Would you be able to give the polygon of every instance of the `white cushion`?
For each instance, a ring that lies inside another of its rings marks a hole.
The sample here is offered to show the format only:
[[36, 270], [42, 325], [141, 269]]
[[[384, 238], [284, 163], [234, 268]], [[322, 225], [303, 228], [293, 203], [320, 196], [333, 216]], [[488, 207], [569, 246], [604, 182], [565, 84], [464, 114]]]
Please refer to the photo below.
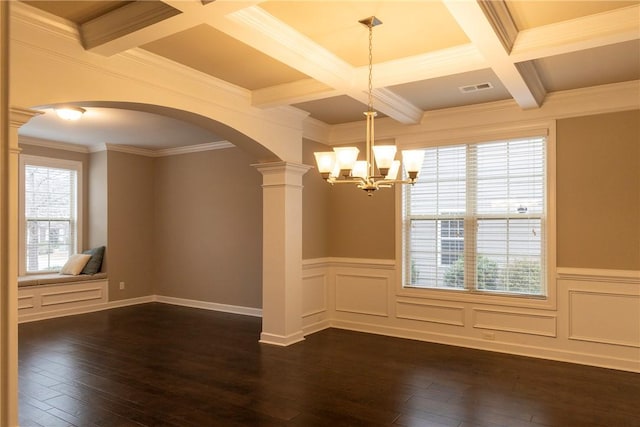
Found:
[[78, 275], [83, 269], [91, 257], [91, 254], [75, 254], [70, 257], [60, 271], [60, 274], [74, 275]]

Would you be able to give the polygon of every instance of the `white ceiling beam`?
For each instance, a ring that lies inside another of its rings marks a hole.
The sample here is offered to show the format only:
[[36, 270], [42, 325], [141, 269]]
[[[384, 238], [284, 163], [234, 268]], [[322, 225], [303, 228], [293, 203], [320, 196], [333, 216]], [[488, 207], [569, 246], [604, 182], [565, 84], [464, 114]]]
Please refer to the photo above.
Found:
[[[628, 41], [640, 39], [640, 5], [628, 7], [521, 31], [514, 35], [513, 26], [496, 29], [495, 22], [492, 26], [496, 32], [504, 32], [507, 36], [499, 36], [504, 47], [505, 40], [511, 40], [512, 48], [510, 58], [513, 63], [524, 63], [535, 59]], [[473, 44], [467, 44], [424, 54], [376, 64], [374, 86], [384, 87], [422, 80], [443, 77], [448, 75], [478, 70], [491, 67]], [[337, 95], [336, 91], [311, 79], [262, 89], [253, 92], [253, 105], [260, 107], [287, 105], [294, 103], [315, 100]], [[500, 6], [503, 2], [488, 2], [494, 9], [489, 12], [485, 6], [485, 13], [501, 15], [506, 11]], [[364, 81], [368, 72], [367, 67], [359, 67], [353, 80]], [[520, 74], [526, 74], [532, 65], [518, 65]], [[534, 81], [538, 78], [532, 73], [528, 79]]]
[[640, 39], [640, 4], [637, 5], [552, 24], [521, 31], [517, 36], [511, 52], [512, 61], [519, 62], [557, 55], [634, 40]]
[[332, 88], [345, 91], [351, 83], [353, 68], [349, 64], [332, 53], [274, 17], [259, 7], [249, 7], [228, 15], [226, 22], [216, 23], [216, 29], [224, 32], [228, 35], [297, 70]]
[[[385, 87], [418, 81], [489, 68], [489, 64], [479, 52], [477, 48], [471, 44], [466, 44], [413, 56], [396, 59], [374, 65], [374, 87]], [[356, 81], [367, 82], [368, 67], [364, 66], [356, 70]]]
[[[309, 76], [334, 90], [367, 104], [366, 81], [355, 81], [356, 69], [345, 61], [277, 19], [259, 7], [249, 7], [228, 15], [229, 24], [219, 23], [216, 28], [291, 67]], [[402, 123], [418, 123], [422, 116], [422, 111], [404, 99], [380, 88], [375, 94], [378, 110]], [[266, 91], [258, 94], [257, 99], [264, 102], [267, 98]], [[336, 93], [331, 90], [325, 93]], [[292, 92], [297, 93], [294, 88]]]
[[[374, 87], [381, 88], [410, 82], [441, 77], [453, 74], [485, 69], [489, 67], [484, 58], [473, 45], [469, 44], [403, 58], [375, 64], [374, 69]], [[343, 94], [342, 92], [321, 83], [313, 79], [308, 79], [252, 91], [252, 105], [259, 107], [268, 107], [294, 104], [301, 102], [316, 100]], [[365, 84], [368, 80], [368, 66], [363, 66], [355, 69], [354, 82], [362, 82], [361, 90], [366, 90]]]
[[205, 4], [198, 0], [169, 0], [162, 2], [136, 1], [114, 10], [84, 24], [79, 28], [84, 48], [90, 51], [106, 56], [111, 56], [143, 45], [204, 23], [223, 19], [225, 15], [243, 8], [259, 3], [259, 1], [242, 1], [220, 0]]
[[294, 104], [328, 98], [335, 96], [342, 95], [343, 93], [320, 82], [314, 79], [310, 78], [292, 82], [255, 90], [252, 91], [252, 105], [259, 108], [267, 108]]
[[[535, 68], [531, 66], [518, 67], [511, 58], [508, 49], [508, 45], [503, 38], [504, 34], [500, 31], [496, 32], [496, 28], [509, 28], [513, 23], [503, 22], [496, 22], [495, 19], [511, 19], [509, 14], [487, 13], [478, 1], [443, 0], [445, 5], [471, 41], [490, 64], [491, 68], [520, 107], [524, 109], [537, 108], [541, 106], [544, 99], [545, 92], [535, 72]], [[526, 73], [521, 73], [521, 68], [526, 69]]]
[[82, 42], [85, 49], [107, 55], [115, 53], [104, 48], [111, 46], [113, 51], [113, 45], [119, 41], [143, 29], [181, 13], [161, 2], [135, 2], [125, 5], [108, 13], [102, 15], [79, 26], [79, 30]]

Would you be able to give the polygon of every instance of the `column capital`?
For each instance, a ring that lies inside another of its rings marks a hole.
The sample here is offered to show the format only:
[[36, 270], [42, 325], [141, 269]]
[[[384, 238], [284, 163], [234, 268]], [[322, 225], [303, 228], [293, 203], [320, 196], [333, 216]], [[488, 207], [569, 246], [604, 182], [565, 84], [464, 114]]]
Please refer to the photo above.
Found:
[[303, 164], [290, 162], [281, 161], [279, 162], [259, 163], [250, 165], [254, 167], [264, 175], [271, 174], [276, 174], [281, 172], [288, 173], [297, 174], [301, 176], [305, 174], [312, 166], [307, 165]]
[[287, 162], [271, 162], [269, 163], [264, 163], [252, 164], [263, 176], [263, 187], [287, 185], [302, 186], [302, 177], [312, 166], [297, 163]]

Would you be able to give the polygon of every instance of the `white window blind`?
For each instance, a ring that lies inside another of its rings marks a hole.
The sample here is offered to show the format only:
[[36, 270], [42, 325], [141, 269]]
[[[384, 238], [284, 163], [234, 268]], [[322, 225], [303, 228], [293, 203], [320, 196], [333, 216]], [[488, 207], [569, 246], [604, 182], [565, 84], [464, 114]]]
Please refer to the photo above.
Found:
[[404, 195], [404, 231], [405, 287], [438, 288], [541, 296], [546, 294], [544, 279], [545, 255], [544, 251], [545, 183], [545, 138], [530, 138], [525, 139], [440, 147], [427, 149], [419, 181], [413, 186], [407, 186]]
[[59, 270], [71, 255], [77, 251], [78, 174], [78, 166], [71, 169], [47, 166], [40, 164], [30, 164], [26, 161], [23, 166], [24, 227], [22, 231], [24, 238], [24, 265], [26, 273]]

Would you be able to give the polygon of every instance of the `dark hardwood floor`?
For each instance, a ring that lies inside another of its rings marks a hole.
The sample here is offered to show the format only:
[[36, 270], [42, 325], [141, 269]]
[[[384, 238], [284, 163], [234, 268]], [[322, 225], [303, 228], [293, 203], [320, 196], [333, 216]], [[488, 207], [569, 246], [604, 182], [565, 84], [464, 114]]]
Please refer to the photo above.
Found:
[[155, 303], [24, 324], [19, 326], [20, 421], [22, 427], [89, 426], [336, 426], [510, 426], [609, 427], [640, 426], [640, 374], [500, 354], [333, 329], [311, 335], [304, 342], [285, 348], [259, 344], [260, 319]]

